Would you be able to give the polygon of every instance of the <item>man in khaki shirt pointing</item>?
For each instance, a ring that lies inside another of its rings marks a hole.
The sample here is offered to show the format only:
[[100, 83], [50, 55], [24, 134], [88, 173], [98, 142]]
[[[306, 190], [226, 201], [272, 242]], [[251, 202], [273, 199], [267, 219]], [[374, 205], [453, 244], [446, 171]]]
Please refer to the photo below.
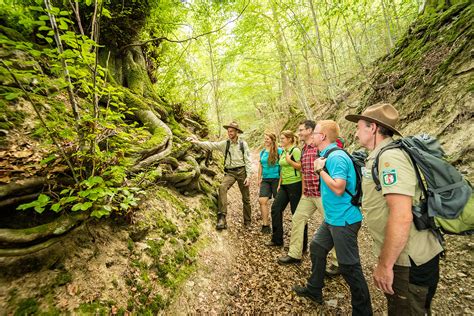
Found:
[[220, 150], [224, 155], [224, 166], [225, 176], [219, 188], [218, 207], [218, 219], [216, 227], [219, 230], [227, 228], [226, 216], [227, 214], [227, 192], [234, 183], [237, 182], [242, 195], [244, 227], [249, 228], [251, 223], [251, 211], [249, 187], [250, 183], [251, 167], [251, 161], [249, 153], [249, 148], [246, 142], [239, 139], [238, 134], [243, 133], [239, 126], [236, 122], [231, 122], [230, 124], [222, 126], [227, 130], [228, 140], [214, 142], [206, 141], [202, 142], [197, 140], [195, 136], [189, 137], [188, 140], [202, 148], [210, 150]]
[[362, 207], [369, 230], [374, 240], [374, 249], [378, 262], [373, 273], [374, 284], [384, 292], [387, 298], [389, 315], [430, 315], [430, 305], [436, 290], [439, 277], [439, 257], [443, 249], [434, 234], [428, 230], [418, 231], [413, 223], [412, 206], [419, 203], [421, 191], [418, 185], [414, 167], [408, 155], [399, 148], [386, 150], [380, 156], [378, 161], [381, 190], [377, 191], [371, 172], [374, 161], [381, 149], [391, 143], [393, 134], [401, 135], [395, 127], [399, 117], [397, 110], [391, 104], [379, 103], [369, 107], [360, 115], [348, 115], [345, 119], [357, 123], [357, 137], [361, 145], [371, 151], [362, 172], [362, 190], [363, 194]]

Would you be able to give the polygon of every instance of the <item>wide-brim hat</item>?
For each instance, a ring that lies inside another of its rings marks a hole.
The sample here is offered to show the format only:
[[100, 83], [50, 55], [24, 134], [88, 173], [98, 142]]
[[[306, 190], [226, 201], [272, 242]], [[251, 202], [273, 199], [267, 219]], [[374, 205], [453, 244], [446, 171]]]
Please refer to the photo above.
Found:
[[241, 130], [237, 122], [234, 121], [232, 122], [227, 125], [223, 125], [223, 126], [225, 129], [232, 128], [236, 129], [238, 133], [243, 133], [243, 132], [242, 128]]
[[346, 120], [357, 123], [359, 120], [363, 120], [375, 123], [392, 131], [396, 134], [401, 136], [401, 134], [395, 127], [398, 122], [399, 118], [398, 112], [391, 104], [387, 103], [377, 103], [367, 108], [359, 115], [353, 115], [353, 114], [345, 116]]

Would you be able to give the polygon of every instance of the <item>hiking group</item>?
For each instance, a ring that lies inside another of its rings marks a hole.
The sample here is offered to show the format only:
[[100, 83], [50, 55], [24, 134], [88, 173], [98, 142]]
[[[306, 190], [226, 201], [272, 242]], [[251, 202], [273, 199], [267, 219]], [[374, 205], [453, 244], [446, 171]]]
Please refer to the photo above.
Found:
[[[323, 216], [323, 220], [310, 242], [311, 271], [306, 284], [293, 286], [294, 293], [319, 304], [323, 302], [322, 292], [325, 276], [341, 274], [350, 289], [353, 315], [372, 315], [372, 310], [369, 290], [361, 266], [357, 238], [363, 216], [374, 242], [374, 251], [378, 261], [373, 271], [373, 280], [376, 287], [385, 293], [389, 315], [421, 315], [430, 314], [430, 307], [439, 279], [439, 260], [443, 250], [440, 235], [435, 233], [431, 226], [419, 227], [415, 210], [429, 208], [428, 191], [422, 180], [415, 160], [392, 136], [401, 134], [396, 128], [399, 117], [397, 110], [389, 103], [379, 103], [366, 108], [361, 115], [347, 115], [346, 120], [357, 123], [356, 136], [360, 145], [370, 152], [358, 160], [356, 154], [350, 155], [345, 151], [338, 124], [331, 120], [312, 121], [307, 119], [298, 126], [298, 135], [286, 129], [280, 133], [280, 148], [275, 134], [267, 132], [264, 137], [264, 147], [259, 156], [258, 180], [260, 209], [262, 217], [262, 233], [271, 233], [271, 239], [266, 245], [270, 247], [283, 247], [283, 212], [289, 203], [292, 214], [291, 231], [288, 254], [277, 259], [280, 264], [299, 264], [308, 245], [308, 221], [317, 209]], [[242, 194], [244, 227], [249, 229], [251, 222], [251, 212], [249, 191], [251, 164], [248, 144], [238, 137], [243, 132], [237, 123], [233, 122], [223, 127], [227, 129], [228, 139], [218, 142], [200, 142], [193, 136], [189, 140], [200, 147], [211, 150], [220, 150], [224, 155], [225, 176], [219, 188], [217, 229], [226, 229], [227, 191], [236, 181]], [[462, 190], [462, 198], [469, 200], [471, 193], [470, 185], [462, 178], [446, 190]], [[304, 144], [302, 148], [298, 147], [298, 137]], [[272, 197], [274, 200], [269, 211], [269, 201]], [[329, 253], [330, 265], [326, 261]]]

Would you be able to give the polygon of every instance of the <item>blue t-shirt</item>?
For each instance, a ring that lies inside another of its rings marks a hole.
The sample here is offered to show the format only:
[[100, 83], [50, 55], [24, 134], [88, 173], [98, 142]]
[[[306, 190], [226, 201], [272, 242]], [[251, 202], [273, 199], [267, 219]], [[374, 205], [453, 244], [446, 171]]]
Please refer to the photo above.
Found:
[[268, 163], [269, 153], [270, 152], [265, 149], [263, 149], [260, 153], [260, 161], [262, 168], [262, 179], [279, 179], [280, 177], [280, 167], [278, 162], [278, 158], [284, 150], [280, 148], [278, 148], [278, 156], [275, 164], [273, 165], [269, 165]]
[[[362, 215], [358, 207], [351, 204], [351, 197], [346, 191], [340, 196], [336, 195], [327, 185], [321, 176], [321, 194], [326, 224], [327, 223], [334, 226], [344, 226], [347, 224], [352, 224], [362, 220]], [[351, 193], [355, 193], [356, 189], [356, 173], [351, 159], [342, 150], [338, 150], [331, 153], [327, 159], [325, 166], [332, 179], [342, 179], [346, 181], [346, 187]], [[337, 143], [332, 143], [320, 152], [321, 158], [326, 152], [332, 148], [337, 147]]]

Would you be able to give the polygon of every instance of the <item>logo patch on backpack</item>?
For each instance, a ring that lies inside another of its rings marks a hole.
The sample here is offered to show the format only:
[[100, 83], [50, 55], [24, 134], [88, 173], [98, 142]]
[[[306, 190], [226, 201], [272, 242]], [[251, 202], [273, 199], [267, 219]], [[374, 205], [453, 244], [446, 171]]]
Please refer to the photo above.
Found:
[[390, 169], [386, 170], [383, 170], [382, 173], [383, 185], [385, 186], [389, 186], [393, 185], [397, 183], [397, 173], [396, 169]]

